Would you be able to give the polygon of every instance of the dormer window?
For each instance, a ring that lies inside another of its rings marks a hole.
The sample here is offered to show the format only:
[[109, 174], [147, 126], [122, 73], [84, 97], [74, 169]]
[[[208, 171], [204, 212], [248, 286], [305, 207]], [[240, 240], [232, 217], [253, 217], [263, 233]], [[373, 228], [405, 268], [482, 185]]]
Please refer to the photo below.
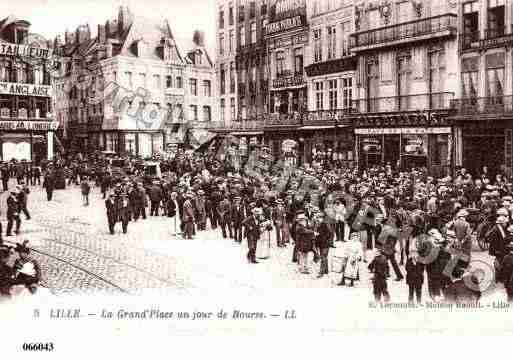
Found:
[[201, 65], [202, 63], [202, 53], [201, 51], [197, 51], [195, 54], [195, 64], [197, 65]]

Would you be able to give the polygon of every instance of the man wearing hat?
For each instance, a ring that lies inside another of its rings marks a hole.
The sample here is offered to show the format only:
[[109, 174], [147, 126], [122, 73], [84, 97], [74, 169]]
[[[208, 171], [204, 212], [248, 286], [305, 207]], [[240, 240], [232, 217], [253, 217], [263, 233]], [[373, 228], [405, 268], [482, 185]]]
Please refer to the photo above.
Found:
[[[496, 269], [500, 268], [501, 264], [503, 261], [504, 257], [507, 253], [506, 247], [509, 241], [508, 236], [506, 230], [508, 223], [507, 217], [500, 215], [497, 219], [495, 225], [488, 233], [486, 240], [489, 244], [489, 255], [495, 257], [494, 265]], [[498, 275], [495, 279], [499, 280]]]
[[154, 181], [152, 186], [150, 187], [149, 194], [151, 204], [150, 211], [150, 216], [158, 216], [159, 214], [159, 209], [163, 196], [162, 188], [161, 187], [157, 181]]
[[223, 238], [227, 239], [227, 233], [226, 229], [228, 229], [229, 238], [233, 239], [232, 224], [231, 217], [232, 211], [231, 207], [232, 207], [230, 203], [228, 194], [226, 194], [221, 202], [217, 205], [218, 221], [221, 228]]
[[111, 194], [107, 194], [107, 197], [105, 201], [106, 211], [108, 223], [109, 231], [111, 235], [115, 235], [115, 225], [117, 221], [118, 215], [117, 202], [115, 197], [114, 194], [110, 193]]
[[131, 216], [129, 199], [127, 194], [123, 192], [117, 199], [118, 216], [118, 220], [122, 223], [122, 230], [125, 235], [127, 232], [128, 226]]
[[236, 242], [241, 243], [242, 241], [242, 224], [245, 218], [244, 210], [244, 206], [242, 204], [242, 200], [240, 196], [236, 196], [234, 199], [234, 203], [231, 209], [231, 214], [230, 218], [232, 222], [234, 239]]
[[309, 252], [313, 251], [313, 245], [314, 237], [316, 233], [312, 230], [307, 227], [307, 219], [304, 211], [300, 211], [296, 213], [296, 220], [295, 237], [296, 245], [298, 256], [299, 272], [305, 274], [309, 274], [308, 257]]
[[183, 205], [183, 215], [184, 229], [185, 233], [184, 234], [184, 238], [190, 240], [193, 238], [194, 230], [194, 207], [193, 202], [194, 194], [190, 191], [185, 194], [185, 201]]
[[251, 215], [244, 220], [242, 224], [245, 229], [245, 236], [248, 242], [248, 249], [247, 256], [248, 263], [254, 264], [258, 263], [256, 260], [256, 254], [257, 244], [260, 237], [261, 232], [260, 225], [260, 221], [259, 217], [261, 213], [261, 209], [254, 207], [252, 210]]
[[272, 214], [273, 219], [276, 232], [276, 239], [278, 247], [284, 247], [286, 239], [284, 231], [286, 223], [286, 219], [287, 213], [282, 199], [276, 199], [276, 206]]
[[448, 228], [455, 232], [456, 240], [456, 248], [462, 251], [462, 254], [469, 257], [464, 260], [465, 264], [462, 264], [465, 268], [470, 260], [472, 244], [471, 235], [472, 231], [469, 223], [467, 222], [466, 217], [468, 216], [468, 212], [464, 209], [460, 209], [456, 216], [456, 220], [448, 224]]
[[205, 200], [204, 191], [202, 190], [198, 190], [197, 193], [194, 204], [195, 206], [195, 211], [196, 215], [195, 216], [199, 232], [200, 231], [206, 230], [206, 227], [207, 217]]
[[505, 255], [501, 264], [501, 269], [499, 275], [499, 279], [504, 285], [506, 292], [508, 303], [513, 304], [513, 242], [509, 242], [505, 247], [506, 251], [506, 255]]
[[17, 222], [16, 223], [15, 233], [18, 235], [21, 224], [20, 212], [20, 208], [18, 200], [18, 189], [14, 189], [10, 191], [10, 195], [7, 199], [7, 221], [8, 221], [7, 225], [6, 236], [11, 236], [12, 226], [13, 228], [13, 222]]
[[4, 162], [1, 167], [0, 169], [0, 173], [3, 187], [3, 191], [7, 191], [8, 189], [8, 182], [10, 177], [10, 173], [8, 165]]
[[43, 187], [45, 188], [47, 195], [47, 200], [50, 201], [52, 200], [54, 188], [55, 186], [55, 177], [53, 173], [49, 171], [47, 171], [45, 175], [43, 183]]
[[314, 220], [316, 221], [316, 231], [318, 232], [315, 237], [315, 247], [317, 248], [320, 258], [320, 270], [317, 278], [321, 278], [324, 274], [329, 274], [328, 267], [328, 259], [329, 249], [333, 240], [334, 234], [330, 227], [328, 222], [325, 216], [322, 212], [318, 212], [315, 216]]

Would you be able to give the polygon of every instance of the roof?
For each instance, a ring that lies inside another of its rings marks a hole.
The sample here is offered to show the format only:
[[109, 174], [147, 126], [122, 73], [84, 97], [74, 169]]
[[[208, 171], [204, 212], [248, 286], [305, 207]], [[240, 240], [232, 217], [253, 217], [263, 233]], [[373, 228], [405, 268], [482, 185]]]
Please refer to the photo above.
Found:
[[28, 21], [20, 19], [15, 16], [12, 14], [0, 21], [0, 31], [11, 24], [15, 23], [22, 22], [28, 25], [28, 26], [32, 25]]
[[130, 50], [134, 43], [141, 40], [147, 43], [150, 50], [145, 56], [155, 60], [161, 60], [156, 51], [156, 50], [163, 38], [172, 38], [171, 32], [166, 22], [159, 23], [141, 16], [134, 16], [133, 21], [123, 41], [123, 47], [121, 51], [121, 55], [135, 57], [137, 56]]
[[209, 49], [205, 46], [198, 46], [192, 39], [192, 35], [191, 38], [175, 38], [176, 43], [186, 59], [187, 63], [191, 64], [192, 63], [187, 57], [188, 54], [193, 51], [198, 50], [202, 50], [205, 55], [211, 66], [213, 66], [213, 62], [212, 59], [209, 54]]

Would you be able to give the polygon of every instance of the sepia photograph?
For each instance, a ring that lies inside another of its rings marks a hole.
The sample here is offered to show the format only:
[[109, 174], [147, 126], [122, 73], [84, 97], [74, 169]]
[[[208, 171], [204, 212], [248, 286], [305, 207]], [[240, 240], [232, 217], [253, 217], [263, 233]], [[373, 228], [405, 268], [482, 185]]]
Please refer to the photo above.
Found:
[[214, 334], [227, 337], [242, 333], [287, 336], [403, 333], [512, 334], [513, 326], [513, 0], [0, 0], [0, 322], [13, 329], [0, 334], [14, 353], [62, 355], [87, 334], [94, 343], [123, 342], [127, 356], [146, 331], [161, 340], [152, 349], [160, 350], [166, 340]]

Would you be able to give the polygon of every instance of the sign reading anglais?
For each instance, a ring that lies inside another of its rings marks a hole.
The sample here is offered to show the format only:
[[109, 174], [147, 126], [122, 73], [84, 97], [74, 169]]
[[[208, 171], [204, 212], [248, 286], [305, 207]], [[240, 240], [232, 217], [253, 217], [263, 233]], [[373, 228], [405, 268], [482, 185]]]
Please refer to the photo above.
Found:
[[50, 97], [52, 94], [52, 90], [51, 86], [40, 85], [28, 84], [17, 83], [5, 82], [0, 82], [0, 94], [18, 95], [27, 96]]
[[58, 129], [59, 123], [60, 122], [54, 121], [0, 121], [0, 130], [24, 130], [47, 131], [54, 131]]

